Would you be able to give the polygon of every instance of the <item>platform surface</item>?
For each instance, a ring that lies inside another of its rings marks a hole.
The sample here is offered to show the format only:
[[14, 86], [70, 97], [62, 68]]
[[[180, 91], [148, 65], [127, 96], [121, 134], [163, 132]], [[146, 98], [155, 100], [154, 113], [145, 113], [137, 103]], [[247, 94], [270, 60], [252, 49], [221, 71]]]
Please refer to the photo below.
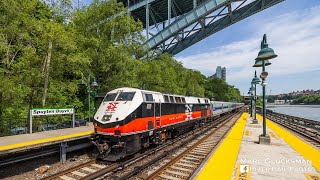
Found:
[[217, 149], [212, 154], [197, 175], [197, 179], [241, 179], [264, 180], [278, 179], [282, 180], [315, 179], [320, 178], [320, 151], [316, 148], [287, 131], [280, 126], [268, 120], [267, 123], [267, 132], [271, 138], [271, 145], [264, 145], [258, 144], [260, 134], [262, 134], [262, 127], [261, 116], [258, 116], [259, 124], [251, 124], [252, 120], [251, 118], [247, 118], [248, 114], [246, 112], [238, 121]]
[[94, 128], [92, 124], [90, 122], [88, 126], [84, 126], [72, 128], [61, 129], [55, 130], [45, 131], [29, 134], [25, 134], [10, 136], [0, 137], [0, 155], [8, 153], [17, 151], [23, 149], [27, 149], [32, 146], [43, 146], [55, 143], [64, 142], [91, 136], [93, 132]]

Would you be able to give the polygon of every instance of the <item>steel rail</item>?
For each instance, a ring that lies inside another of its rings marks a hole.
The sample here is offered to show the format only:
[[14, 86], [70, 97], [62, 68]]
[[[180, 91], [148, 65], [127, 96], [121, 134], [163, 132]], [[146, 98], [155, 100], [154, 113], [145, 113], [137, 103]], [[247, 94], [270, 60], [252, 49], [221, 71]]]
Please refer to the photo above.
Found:
[[[190, 150], [194, 147], [195, 147], [205, 140], [207, 138], [213, 134], [218, 131], [223, 127], [225, 127], [224, 125], [228, 123], [229, 122], [228, 120], [232, 119], [236, 116], [238, 115], [238, 113], [236, 114], [231, 114], [228, 116], [224, 116], [224, 117], [220, 119], [220, 121], [215, 123], [215, 125], [220, 125], [210, 133], [204, 137], [202, 138], [190, 148], [187, 149], [190, 149], [186, 151], [175, 158], [171, 159], [169, 164], [168, 164], [163, 167], [162, 167], [155, 172], [151, 175], [145, 178], [146, 179], [152, 179], [156, 177], [157, 175], [158, 174], [162, 172], [162, 170], [171, 165], [175, 162], [186, 153], [191, 151]], [[135, 175], [142, 171], [151, 165], [155, 164], [156, 163], [166, 157], [169, 156], [171, 157], [172, 153], [177, 150], [185, 147], [189, 144], [188, 143], [184, 143], [183, 142], [184, 146], [178, 146], [173, 150], [172, 150], [169, 152], [164, 152], [163, 154], [156, 158], [142, 165], [143, 166], [136, 167], [131, 171], [125, 174], [120, 177], [116, 178], [118, 180], [122, 180], [130, 178]], [[207, 132], [213, 129], [212, 128], [208, 128], [206, 132]], [[221, 139], [216, 143], [218, 144], [222, 139]], [[236, 121], [230, 126], [232, 127], [233, 125]], [[209, 153], [212, 149], [208, 152], [209, 155]], [[189, 140], [186, 142], [190, 142]], [[226, 134], [228, 132], [227, 130]]]
[[[117, 162], [106, 166], [102, 168], [95, 168], [95, 172], [87, 172], [77, 179], [95, 179], [109, 174], [110, 173], [114, 173], [152, 154], [154, 154], [172, 145], [176, 145], [178, 141], [186, 140], [178, 144], [187, 144], [193, 137], [205, 132], [211, 129], [216, 127], [218, 125], [223, 122], [234, 114], [227, 114], [220, 117], [213, 121], [209, 125], [205, 127], [199, 132], [199, 128], [196, 129], [183, 134], [173, 139], [166, 142], [166, 143], [146, 151], [144, 153], [138, 154], [134, 157], [129, 159], [122, 162]], [[74, 179], [74, 172], [84, 172], [81, 169], [91, 166], [93, 164], [102, 163], [95, 160], [91, 160], [91, 161], [81, 164], [66, 170], [50, 176], [44, 178], [44, 180], [55, 179], [61, 179], [62, 176], [70, 175]], [[170, 152], [164, 152], [161, 156], [160, 154], [160, 159], [171, 154], [171, 150]], [[177, 146], [175, 149], [181, 148], [181, 146]], [[136, 167], [135, 169], [137, 170], [142, 167]]]
[[[306, 132], [302, 132], [298, 126], [297, 128], [298, 124], [294, 125], [290, 123], [289, 124], [281, 122], [281, 120], [277, 117], [272, 116], [267, 114], [268, 119], [269, 119], [273, 122], [274, 122], [287, 129], [296, 134], [300, 135], [299, 137], [303, 138], [305, 140], [315, 146], [319, 149], [320, 149], [320, 139], [310, 135], [311, 134], [307, 134]], [[308, 132], [314, 134], [314, 132], [312, 131], [308, 131], [307, 129]], [[304, 130], [305, 131], [306, 129], [303, 128]], [[315, 136], [317, 136], [316, 134]], [[276, 119], [278, 120], [275, 120]]]
[[[227, 133], [236, 122], [236, 121], [233, 122], [226, 132], [223, 133], [215, 143], [216, 144], [211, 146], [209, 151], [203, 152], [201, 156], [200, 157], [198, 153], [193, 153], [190, 157], [191, 151], [193, 151], [194, 150], [202, 144], [207, 144], [206, 140], [219, 132], [229, 121], [225, 121], [216, 129], [204, 137], [185, 151], [173, 159], [169, 163], [164, 166], [160, 168], [149, 176], [148, 175], [147, 179], [156, 179], [157, 177], [166, 176], [166, 175], [161, 173], [166, 172], [168, 172], [169, 167], [170, 168], [175, 169], [171, 167], [182, 159], [186, 157], [191, 158], [196, 160], [200, 160], [192, 166], [188, 166], [184, 167], [183, 168], [179, 167], [180, 172], [176, 172], [176, 173], [172, 171], [171, 172], [174, 176], [178, 176], [178, 178], [181, 178], [186, 179], [192, 175], [193, 173], [199, 167], [197, 167], [190, 171], [186, 171], [191, 169], [186, 168], [187, 167], [191, 168], [196, 166], [201, 164], [202, 160], [203, 160], [209, 155], [212, 150], [216, 148], [220, 141], [222, 141]], [[234, 116], [230, 118], [231, 119], [235, 118], [234, 117]], [[205, 154], [204, 156], [202, 155]]]
[[[93, 174], [91, 174], [81, 179], [89, 180], [94, 179], [95, 179], [110, 173], [115, 173], [120, 170], [128, 166], [129, 166], [135, 162], [159, 151], [171, 145], [175, 145], [177, 142], [189, 137], [188, 139], [178, 144], [181, 145], [175, 147], [169, 151], [164, 152], [156, 158], [149, 162], [150, 164], [150, 162], [154, 163], [163, 158], [172, 154], [170, 153], [180, 148], [189, 142], [193, 137], [198, 135], [211, 128], [213, 128], [217, 125], [225, 120], [230, 115], [226, 115], [221, 117], [215, 121], [209, 126], [205, 127], [207, 128], [202, 131], [199, 131], [199, 129], [196, 129], [178, 137], [174, 139], [170, 142], [158, 147], [158, 148], [149, 152], [144, 153], [133, 159], [128, 160], [117, 165], [111, 167], [107, 167], [107, 168]], [[143, 166], [135, 167], [134, 170], [128, 173], [124, 176], [120, 178], [118, 177], [112, 177], [112, 179], [126, 179], [146, 168], [149, 164], [144, 164]], [[195, 135], [191, 137], [190, 136], [191, 134]]]

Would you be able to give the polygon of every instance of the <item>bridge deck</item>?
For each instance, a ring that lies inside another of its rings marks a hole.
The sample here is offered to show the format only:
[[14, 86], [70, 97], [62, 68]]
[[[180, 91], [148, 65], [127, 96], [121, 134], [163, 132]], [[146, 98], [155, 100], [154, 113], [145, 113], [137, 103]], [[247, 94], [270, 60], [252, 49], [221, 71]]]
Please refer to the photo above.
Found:
[[[258, 144], [259, 135], [262, 133], [262, 123], [260, 120], [258, 124], [251, 124], [252, 120], [251, 118], [247, 118], [247, 113], [245, 117], [241, 117], [225, 139], [220, 145], [218, 149], [213, 152], [211, 157], [205, 162], [202, 168], [197, 175], [197, 179], [311, 179], [320, 178], [320, 151], [314, 147], [282, 128], [278, 125], [268, 120], [267, 123], [267, 131], [271, 138], [271, 145], [264, 145]], [[242, 173], [244, 167], [247, 167], [247, 173]], [[258, 116], [259, 121], [262, 116]]]
[[83, 126], [74, 128], [70, 128], [55, 130], [39, 132], [31, 134], [25, 134], [10, 136], [0, 137], [0, 155], [26, 150], [30, 148], [39, 147], [70, 141], [87, 137], [90, 137], [93, 132], [93, 127], [92, 123], [88, 125], [90, 126]]

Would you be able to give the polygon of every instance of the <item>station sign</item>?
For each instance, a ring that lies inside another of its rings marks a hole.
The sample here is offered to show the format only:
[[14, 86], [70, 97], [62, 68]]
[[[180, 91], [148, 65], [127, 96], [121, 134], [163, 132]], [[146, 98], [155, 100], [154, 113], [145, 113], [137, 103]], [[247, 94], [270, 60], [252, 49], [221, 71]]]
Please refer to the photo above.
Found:
[[57, 115], [61, 114], [59, 115], [68, 114], [74, 114], [74, 109], [72, 108], [64, 108], [62, 109], [33, 109], [31, 110], [31, 114], [32, 116], [49, 115]]

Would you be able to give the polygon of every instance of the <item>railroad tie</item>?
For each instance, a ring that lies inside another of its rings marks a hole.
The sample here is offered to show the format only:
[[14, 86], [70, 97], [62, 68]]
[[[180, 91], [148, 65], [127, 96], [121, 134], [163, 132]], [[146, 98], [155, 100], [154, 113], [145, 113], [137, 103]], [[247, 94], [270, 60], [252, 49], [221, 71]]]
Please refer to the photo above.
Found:
[[97, 172], [95, 171], [97, 170], [86, 167], [83, 167], [85, 168], [82, 168], [82, 170], [92, 173]]
[[69, 177], [65, 175], [58, 177], [64, 180], [76, 180], [76, 179]]
[[94, 164], [90, 165], [92, 166], [102, 169], [106, 167], [106, 165], [98, 164]]
[[87, 175], [83, 173], [78, 171], [73, 171], [72, 174], [82, 177], [85, 177]]
[[163, 179], [176, 180], [181, 180], [181, 178], [179, 178], [165, 174], [164, 173], [157, 176]]

